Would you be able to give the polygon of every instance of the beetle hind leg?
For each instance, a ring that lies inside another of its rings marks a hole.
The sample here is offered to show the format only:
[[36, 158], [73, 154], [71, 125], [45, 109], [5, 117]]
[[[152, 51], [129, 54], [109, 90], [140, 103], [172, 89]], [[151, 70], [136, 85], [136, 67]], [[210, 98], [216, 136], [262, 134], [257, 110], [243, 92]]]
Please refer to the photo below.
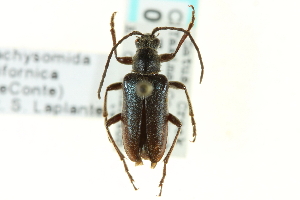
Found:
[[162, 190], [163, 185], [166, 174], [166, 166], [170, 157], [171, 154], [176, 144], [178, 137], [180, 133], [182, 124], [179, 119], [170, 113], [169, 112], [168, 121], [170, 122], [178, 127], [178, 129], [177, 133], [167, 154], [163, 161], [164, 163], [163, 171], [163, 175], [160, 182], [159, 186], [160, 188], [160, 192], [158, 196], [161, 196]]
[[112, 143], [120, 158], [123, 163], [125, 170], [135, 190], [138, 190], [134, 184], [134, 180], [132, 176], [129, 172], [129, 170], [125, 161], [125, 157], [119, 149], [114, 140], [109, 130], [109, 127], [113, 124], [117, 123], [117, 122], [121, 121], [121, 113], [120, 113], [105, 121], [105, 124], [109, 139], [111, 143]]

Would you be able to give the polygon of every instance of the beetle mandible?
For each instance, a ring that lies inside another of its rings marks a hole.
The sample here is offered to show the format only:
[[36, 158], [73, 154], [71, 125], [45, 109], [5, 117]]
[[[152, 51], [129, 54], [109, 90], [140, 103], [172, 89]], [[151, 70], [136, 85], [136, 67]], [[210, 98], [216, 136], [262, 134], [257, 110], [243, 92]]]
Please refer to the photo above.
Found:
[[[175, 145], [181, 129], [182, 124], [177, 117], [168, 112], [168, 88], [183, 89], [185, 92], [189, 108], [189, 113], [193, 129], [193, 143], [196, 138], [196, 124], [194, 119], [194, 115], [190, 99], [186, 88], [183, 83], [175, 81], [170, 81], [163, 75], [159, 73], [162, 62], [167, 62], [173, 59], [187, 37], [189, 37], [197, 52], [201, 67], [200, 84], [204, 73], [204, 68], [201, 55], [198, 47], [193, 38], [189, 32], [194, 25], [195, 15], [194, 7], [189, 5], [192, 9], [192, 18], [187, 29], [172, 27], [157, 27], [153, 29], [152, 33], [143, 34], [138, 31], [134, 31], [128, 34], [116, 43], [116, 39], [114, 25], [114, 19], [116, 12], [113, 13], [110, 21], [113, 46], [107, 60], [98, 91], [99, 100], [101, 91], [111, 57], [114, 53], [117, 61], [122, 64], [132, 65], [132, 72], [124, 76], [123, 82], [114, 83], [108, 86], [105, 93], [104, 102], [103, 115], [105, 119], [105, 126], [110, 140], [124, 165], [125, 170], [135, 190], [137, 190], [132, 176], [129, 172], [124, 156], [116, 144], [109, 130], [110, 126], [120, 121], [122, 122], [122, 137], [125, 151], [130, 160], [134, 162], [136, 166], [143, 164], [142, 159], [151, 161], [151, 168], [155, 168], [156, 164], [160, 161], [164, 154], [166, 147], [168, 131], [168, 121], [177, 126], [178, 130], [170, 148], [164, 160], [163, 174], [159, 184], [160, 189], [159, 196], [161, 196], [162, 188], [166, 174], [166, 166]], [[161, 30], [171, 30], [180, 31], [184, 33], [174, 53], [157, 54], [157, 50], [160, 46], [160, 42], [155, 33]], [[123, 101], [122, 112], [108, 119], [107, 104], [107, 93], [114, 90], [123, 90]], [[124, 40], [133, 35], [138, 35], [135, 44], [137, 48], [136, 54], [132, 57], [118, 57], [117, 52], [117, 48]]]

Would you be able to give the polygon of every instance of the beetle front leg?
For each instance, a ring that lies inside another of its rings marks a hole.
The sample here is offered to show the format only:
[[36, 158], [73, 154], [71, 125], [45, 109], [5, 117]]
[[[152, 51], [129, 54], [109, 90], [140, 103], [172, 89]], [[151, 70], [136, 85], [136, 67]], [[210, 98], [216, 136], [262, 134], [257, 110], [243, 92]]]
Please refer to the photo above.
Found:
[[188, 35], [184, 34], [181, 39], [174, 53], [170, 53], [162, 54], [159, 55], [160, 59], [160, 62], [167, 62], [173, 59], [176, 55], [183, 43], [187, 36]]
[[108, 91], [118, 90], [122, 88], [122, 83], [120, 82], [116, 82], [118, 83], [114, 83], [108, 86], [106, 89], [104, 100], [103, 115], [104, 119], [105, 117], [105, 123], [107, 120], [108, 113], [107, 110], [107, 95]]
[[[163, 62], [167, 62], [173, 59], [176, 55], [183, 43], [187, 37], [189, 35], [185, 34], [181, 37], [181, 38], [174, 53], [165, 54], [161, 54], [160, 57], [160, 61]], [[195, 18], [195, 14], [194, 7], [191, 5], [188, 6], [191, 7], [193, 9], [192, 14], [192, 18], [191, 22], [190, 22], [187, 30], [185, 31], [190, 31], [191, 29], [194, 25]]]
[[119, 156], [124, 165], [125, 171], [127, 174], [135, 190], [138, 190], [134, 184], [134, 180], [132, 176], [129, 172], [129, 170], [125, 161], [125, 157], [119, 149], [114, 140], [109, 130], [109, 127], [113, 124], [117, 123], [117, 122], [121, 121], [121, 113], [119, 113], [106, 121], [105, 124], [109, 139], [113, 145]]
[[191, 118], [191, 122], [193, 127], [193, 141], [191, 142], [195, 142], [196, 138], [196, 125], [194, 117], [194, 115], [193, 111], [192, 106], [189, 95], [188, 96], [188, 92], [185, 85], [183, 83], [175, 81], [170, 81], [169, 84], [170, 87], [176, 89], [181, 89], [185, 91], [186, 97], [188, 102], [189, 110], [189, 114]]
[[173, 59], [176, 55], [183, 43], [187, 36], [188, 35], [184, 34], [181, 39], [174, 53], [170, 53], [162, 54], [159, 55], [160, 59], [160, 62], [167, 62]]
[[171, 154], [174, 148], [177, 141], [178, 137], [180, 133], [182, 124], [178, 118], [170, 113], [169, 113], [168, 117], [168, 121], [177, 126], [178, 128], [178, 129], [177, 133], [167, 154], [163, 161], [164, 161], [163, 175], [159, 185], [160, 189], [160, 192], [158, 196], [161, 196], [162, 190], [162, 188], [166, 174], [166, 166], [170, 157]]
[[[132, 65], [132, 57], [118, 57], [117, 54], [117, 49], [115, 49], [114, 52], [116, 59], [119, 63], [128, 65]], [[114, 27], [114, 19], [116, 12], [114, 12], [111, 17], [111, 22], [110, 24], [111, 28], [110, 32], [111, 32], [113, 42], [113, 46], [117, 45], [116, 44], [116, 35]]]

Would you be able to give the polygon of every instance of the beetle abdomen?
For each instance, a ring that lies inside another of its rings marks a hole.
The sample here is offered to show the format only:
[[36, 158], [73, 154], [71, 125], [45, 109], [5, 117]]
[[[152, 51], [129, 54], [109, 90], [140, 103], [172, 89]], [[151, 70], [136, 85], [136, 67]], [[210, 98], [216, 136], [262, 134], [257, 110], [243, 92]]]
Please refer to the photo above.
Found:
[[123, 87], [123, 94], [124, 96], [122, 116], [123, 138], [124, 146], [126, 153], [131, 160], [135, 162], [141, 162], [141, 158], [148, 159], [153, 163], [155, 163], [159, 161], [163, 155], [166, 147], [167, 137], [167, 122], [168, 110], [167, 105], [168, 85], [168, 81], [165, 76], [160, 74], [146, 75], [142, 75], [135, 73], [131, 73], [124, 76]]

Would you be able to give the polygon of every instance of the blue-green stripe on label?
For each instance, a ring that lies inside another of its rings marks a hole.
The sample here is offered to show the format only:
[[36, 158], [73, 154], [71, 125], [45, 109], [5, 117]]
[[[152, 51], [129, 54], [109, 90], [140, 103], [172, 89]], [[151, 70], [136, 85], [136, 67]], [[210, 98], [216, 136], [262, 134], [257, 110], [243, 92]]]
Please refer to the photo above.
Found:
[[[137, 17], [138, 11], [137, 13], [139, 6], [139, 1], [141, 0], [129, 0], [129, 4], [128, 21], [131, 22], [135, 22], [137, 21]], [[164, 1], [181, 2], [185, 2], [189, 5], [193, 5], [197, 11], [198, 5], [199, 0], [155, 0], [158, 1]], [[191, 12], [189, 12], [189, 16], [188, 19], [190, 19]]]

